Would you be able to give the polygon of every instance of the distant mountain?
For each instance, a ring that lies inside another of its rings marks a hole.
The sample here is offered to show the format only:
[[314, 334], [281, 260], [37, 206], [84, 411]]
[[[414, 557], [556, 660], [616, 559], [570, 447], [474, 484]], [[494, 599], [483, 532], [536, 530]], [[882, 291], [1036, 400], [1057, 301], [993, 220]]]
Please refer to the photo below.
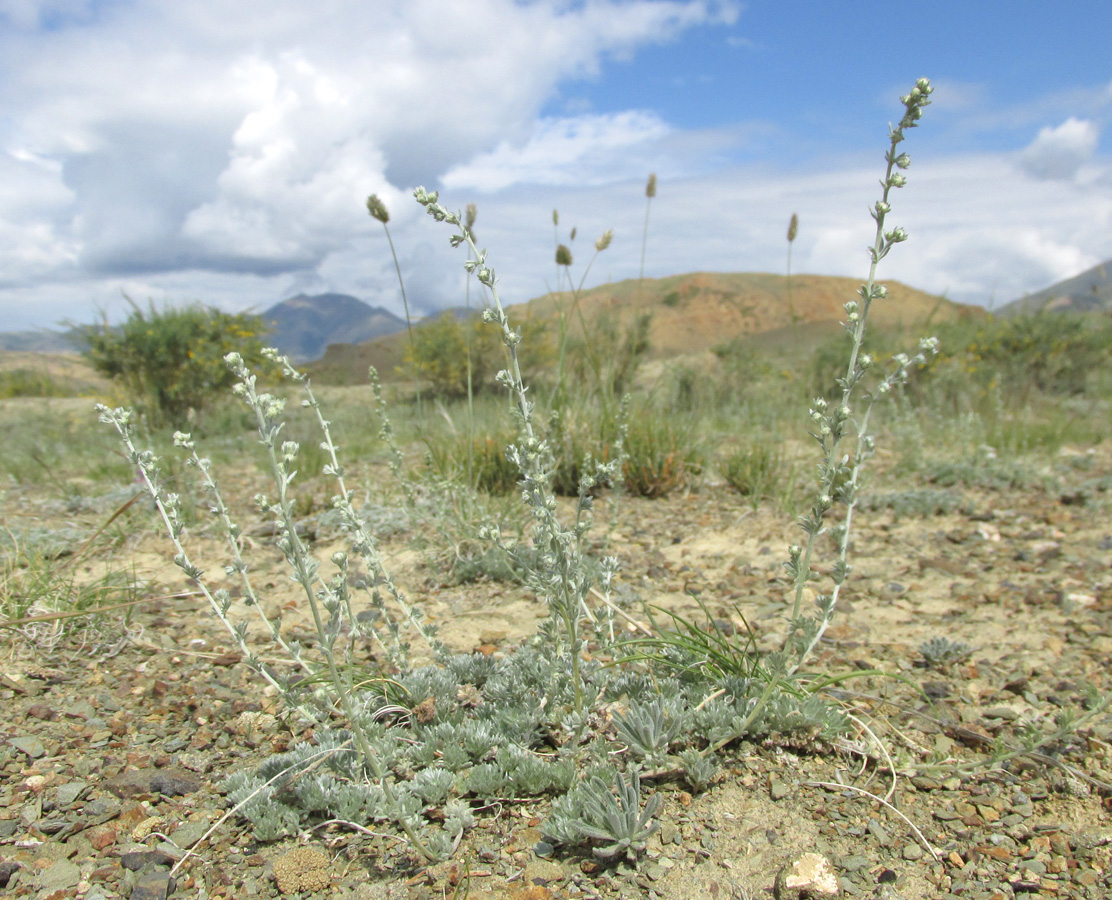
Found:
[[295, 362], [302, 362], [320, 359], [330, 344], [345, 343], [361, 343], [405, 329], [405, 320], [381, 308], [373, 307], [350, 295], [330, 293], [311, 296], [299, 295], [276, 304], [259, 315], [271, 330], [268, 340]]
[[68, 353], [75, 354], [81, 352], [86, 346], [79, 330], [59, 331], [40, 329], [40, 330], [0, 333], [0, 351], [15, 352], [58, 353]]
[[1081, 312], [1103, 310], [1112, 310], [1112, 260], [1108, 260], [1074, 277], [1064, 280], [1044, 289], [1011, 302], [996, 311], [998, 315], [1009, 315], [1045, 311], [1068, 311]]

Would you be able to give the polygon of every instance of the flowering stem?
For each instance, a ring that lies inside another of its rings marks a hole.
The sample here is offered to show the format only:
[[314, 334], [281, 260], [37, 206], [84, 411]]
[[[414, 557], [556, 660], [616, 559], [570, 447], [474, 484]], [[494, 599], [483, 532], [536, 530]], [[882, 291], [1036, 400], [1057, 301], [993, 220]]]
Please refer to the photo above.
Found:
[[[871, 262], [867, 281], [858, 291], [862, 302], [851, 301], [844, 306], [848, 317], [845, 326], [851, 337], [851, 350], [844, 377], [838, 379], [842, 394], [833, 407], [823, 398], [816, 399], [809, 413], [816, 430], [811, 433], [822, 449], [818, 495], [809, 513], [801, 517], [800, 524], [807, 536], [804, 546], [791, 546], [786, 566], [793, 580], [794, 598], [785, 646], [795, 650], [795, 659], [788, 672], [795, 672], [809, 656], [830, 623], [840, 592], [841, 586], [850, 569], [847, 561], [849, 534], [860, 471], [865, 461], [872, 455], [873, 443], [866, 430], [874, 399], [905, 379], [909, 366], [923, 358], [921, 353], [913, 361], [902, 354], [896, 357], [896, 370], [884, 378], [871, 396], [861, 420], [852, 423], [852, 402], [855, 390], [874, 361], [862, 352], [868, 314], [873, 300], [887, 297], [887, 289], [876, 281], [877, 266], [894, 245], [908, 239], [902, 227], [885, 231], [885, 217], [890, 210], [889, 193], [907, 183], [902, 171], [910, 165], [910, 157], [896, 151], [906, 129], [916, 127], [932, 89], [927, 79], [920, 79], [910, 93], [901, 99], [906, 111], [898, 126], [890, 129], [882, 197], [870, 211], [876, 223], [875, 240], [868, 250]], [[811, 563], [818, 538], [825, 530], [824, 519], [838, 498], [847, 502], [848, 513], [838, 535], [838, 555], [832, 573], [833, 591], [816, 596], [819, 619], [802, 617], [802, 602], [806, 586], [812, 579]], [[838, 458], [840, 443], [851, 426], [855, 430], [856, 446], [852, 467], [848, 455]]]

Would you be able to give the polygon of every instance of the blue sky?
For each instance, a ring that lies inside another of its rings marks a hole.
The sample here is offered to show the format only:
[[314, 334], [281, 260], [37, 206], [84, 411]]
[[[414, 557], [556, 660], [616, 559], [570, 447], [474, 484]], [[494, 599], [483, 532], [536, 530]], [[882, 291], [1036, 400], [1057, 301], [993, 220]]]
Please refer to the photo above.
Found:
[[656, 171], [660, 188], [651, 210], [646, 275], [660, 276], [691, 271], [783, 271], [789, 216], [801, 217], [792, 268], [821, 274], [862, 275], [888, 126], [901, 112], [898, 97], [924, 74], [935, 83], [934, 103], [904, 146], [914, 160], [890, 221], [913, 235], [885, 261], [881, 275], [967, 303], [1000, 304], [1112, 258], [1112, 163], [1106, 135], [1112, 115], [1112, 4], [1105, 2], [936, 2], [925, 4], [703, 0], [324, 0], [239, 0], [0, 0], [0, 331], [126, 315], [125, 296], [170, 304], [198, 300], [232, 310], [264, 308], [298, 292], [340, 291], [400, 312], [401, 302], [385, 237], [362, 205], [372, 191], [385, 198], [412, 305], [425, 314], [461, 301], [465, 276], [446, 236], [409, 199], [415, 185], [439, 188], [448, 206], [478, 205], [477, 229], [510, 303], [542, 294], [552, 280], [552, 209], [560, 209], [560, 240], [577, 225], [576, 272], [588, 260], [595, 237], [612, 227], [615, 241], [592, 269], [589, 283], [637, 276], [648, 174]]

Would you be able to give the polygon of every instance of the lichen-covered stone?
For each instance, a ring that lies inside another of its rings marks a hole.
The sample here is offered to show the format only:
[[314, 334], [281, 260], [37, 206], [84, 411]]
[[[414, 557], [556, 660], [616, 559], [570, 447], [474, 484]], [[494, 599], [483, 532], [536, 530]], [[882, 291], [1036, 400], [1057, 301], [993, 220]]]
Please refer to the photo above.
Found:
[[274, 876], [279, 890], [283, 893], [312, 892], [322, 891], [331, 885], [330, 860], [326, 853], [316, 847], [299, 847], [274, 861], [273, 866]]

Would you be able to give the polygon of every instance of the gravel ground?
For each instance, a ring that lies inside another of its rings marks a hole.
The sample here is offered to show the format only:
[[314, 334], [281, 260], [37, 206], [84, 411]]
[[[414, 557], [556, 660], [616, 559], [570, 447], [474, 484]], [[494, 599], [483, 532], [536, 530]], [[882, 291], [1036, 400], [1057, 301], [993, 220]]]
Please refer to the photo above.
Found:
[[[507, 803], [484, 812], [452, 861], [427, 870], [397, 838], [328, 825], [296, 841], [258, 845], [240, 820], [226, 819], [221, 780], [304, 737], [243, 665], [198, 598], [185, 595], [140, 606], [124, 635], [116, 622], [54, 642], [8, 634], [0, 664], [0, 880], [10, 896], [44, 898], [273, 897], [431, 898], [488, 896], [535, 900], [566, 897], [755, 898], [772, 896], [777, 873], [810, 852], [832, 863], [844, 896], [866, 898], [1102, 898], [1112, 896], [1112, 724], [1103, 712], [1026, 753], [1022, 737], [1031, 725], [1050, 735], [1056, 714], [1092, 712], [1086, 685], [1108, 695], [1112, 646], [1112, 533], [1102, 479], [1112, 473], [1107, 447], [1079, 466], [1062, 466], [1055, 488], [931, 487], [913, 510], [895, 495], [859, 520], [850, 588], [816, 663], [829, 673], [879, 669], [900, 677], [863, 676], [840, 685], [856, 730], [833, 746], [733, 745], [712, 787], [695, 797], [665, 780], [660, 826], [638, 866], [605, 867], [587, 855], [537, 855], [544, 802]], [[782, 627], [785, 594], [780, 563], [794, 530], [782, 512], [749, 509], [743, 499], [706, 485], [691, 493], [656, 501], [626, 501], [621, 523], [612, 531], [625, 596], [692, 612], [694, 593], [724, 622], [743, 612], [763, 644], [774, 645]], [[508, 653], [543, 613], [536, 601], [516, 587], [491, 582], [445, 588], [401, 532], [386, 539], [383, 555], [402, 564], [398, 576], [458, 649]], [[186, 588], [154, 533], [134, 535], [125, 552], [163, 591]], [[280, 574], [277, 549], [258, 537], [259, 573], [295, 630], [300, 606]], [[4, 499], [5, 522], [81, 526], [80, 516], [47, 513], [11, 491]], [[936, 636], [970, 645], [968, 657], [928, 667], [918, 647]], [[197, 555], [219, 560], [213, 543], [200, 539]], [[993, 767], [984, 762], [995, 746], [1009, 757]], [[323, 533], [316, 544], [325, 557], [335, 544]], [[607, 531], [603, 502], [597, 534]]]

